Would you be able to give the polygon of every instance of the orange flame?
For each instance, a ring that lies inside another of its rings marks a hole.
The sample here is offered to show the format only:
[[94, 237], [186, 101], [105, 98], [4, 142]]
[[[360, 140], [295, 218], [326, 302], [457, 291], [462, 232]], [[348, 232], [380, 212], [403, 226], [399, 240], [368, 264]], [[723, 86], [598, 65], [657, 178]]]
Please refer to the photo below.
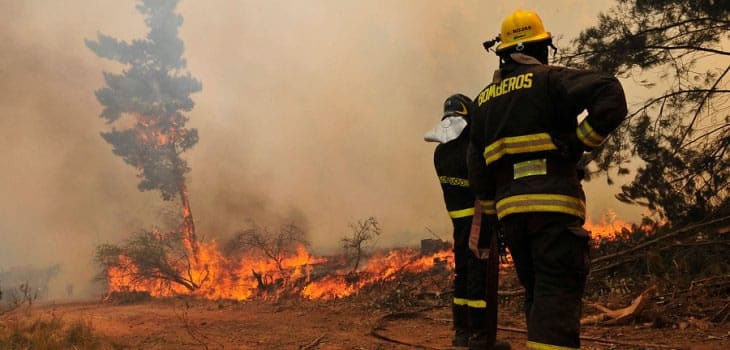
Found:
[[[295, 253], [282, 259], [278, 263], [271, 259], [255, 255], [249, 255], [235, 259], [222, 256], [214, 241], [209, 243], [200, 243], [195, 258], [187, 261], [188, 266], [186, 271], [191, 282], [195, 283], [197, 287], [192, 290], [179, 283], [171, 283], [167, 280], [159, 278], [140, 278], [139, 270], [128, 257], [120, 256], [120, 267], [109, 268], [107, 272], [108, 290], [110, 296], [112, 292], [143, 291], [154, 297], [167, 297], [179, 295], [189, 295], [209, 299], [247, 300], [254, 297], [277, 298], [286, 293], [310, 299], [334, 299], [347, 297], [357, 293], [366, 286], [395, 279], [399, 274], [425, 272], [440, 263], [444, 264], [448, 261], [453, 261], [453, 254], [449, 249], [429, 256], [421, 256], [417, 251], [410, 249], [397, 249], [384, 254], [371, 257], [357, 274], [346, 270], [344, 265], [317, 278], [312, 277], [313, 268], [328, 262], [327, 258], [313, 256], [302, 246], [298, 246]], [[186, 246], [190, 255], [193, 251]]]
[[587, 230], [590, 231], [593, 238], [604, 239], [616, 239], [617, 234], [625, 230], [632, 230], [631, 225], [622, 220], [617, 218], [617, 214], [611, 209], [607, 209], [605, 214], [602, 215], [598, 223], [593, 223], [591, 219], [587, 218], [583, 227]]

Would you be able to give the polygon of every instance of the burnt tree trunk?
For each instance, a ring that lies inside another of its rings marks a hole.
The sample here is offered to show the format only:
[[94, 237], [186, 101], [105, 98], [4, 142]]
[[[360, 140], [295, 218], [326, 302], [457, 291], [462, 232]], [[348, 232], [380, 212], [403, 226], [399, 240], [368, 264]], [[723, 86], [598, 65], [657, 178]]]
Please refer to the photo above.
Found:
[[179, 193], [181, 201], [183, 221], [181, 225], [182, 232], [184, 233], [185, 241], [188, 245], [196, 262], [198, 261], [198, 256], [199, 248], [196, 233], [194, 221], [191, 209], [186, 185], [183, 181], [179, 186]]

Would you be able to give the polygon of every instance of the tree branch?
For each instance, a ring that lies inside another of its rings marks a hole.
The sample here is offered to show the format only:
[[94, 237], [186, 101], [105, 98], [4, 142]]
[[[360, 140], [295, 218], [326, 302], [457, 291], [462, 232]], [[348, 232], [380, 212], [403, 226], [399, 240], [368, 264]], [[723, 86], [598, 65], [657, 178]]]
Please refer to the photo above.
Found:
[[639, 31], [632, 35], [636, 36], [652, 32], [660, 31], [664, 31], [687, 24], [695, 22], [705, 22], [707, 21], [724, 24], [725, 26], [730, 25], [730, 21], [725, 21], [710, 17], [706, 17], [702, 18], [689, 19], [684, 21], [674, 23], [661, 27], [650, 28], [645, 30]]
[[686, 137], [691, 131], [705, 103], [713, 93], [716, 89], [720, 82], [730, 70], [730, 65], [728, 65], [722, 74], [716, 80], [712, 86], [709, 90], [703, 97], [698, 106], [693, 117], [693, 118], [680, 139], [675, 150], [675, 154], [681, 147]]
[[708, 52], [723, 55], [730, 55], [730, 52], [715, 49], [696, 46], [685, 45], [679, 46], [667, 46], [651, 45], [647, 45], [646, 48], [649, 49], [672, 50], [680, 50], [701, 51]]
[[708, 92], [721, 93], [730, 93], [730, 89], [690, 89], [686, 90], [680, 90], [671, 92], [655, 98], [650, 100], [634, 112], [629, 114], [626, 119], [630, 119], [638, 114], [643, 111], [647, 109], [652, 105], [667, 98], [683, 94], [694, 93]]
[[615, 253], [602, 256], [592, 260], [590, 264], [595, 264], [603, 261], [612, 260], [619, 257], [641, 249], [661, 241], [678, 235], [685, 232], [710, 225], [726, 221], [730, 218], [730, 216], [726, 216], [717, 219], [697, 224], [684, 227], [651, 240], [634, 246], [628, 249]]

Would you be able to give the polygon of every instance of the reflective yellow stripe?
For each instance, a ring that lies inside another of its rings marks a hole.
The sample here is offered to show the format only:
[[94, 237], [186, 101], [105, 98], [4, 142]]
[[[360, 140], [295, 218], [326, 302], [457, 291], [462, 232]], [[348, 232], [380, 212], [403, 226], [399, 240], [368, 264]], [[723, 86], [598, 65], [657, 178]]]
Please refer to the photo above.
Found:
[[486, 308], [487, 306], [487, 302], [484, 300], [468, 300], [467, 302], [467, 306], [473, 308]]
[[455, 177], [439, 176], [440, 183], [445, 184], [462, 187], [469, 187], [469, 180]]
[[496, 210], [495, 203], [497, 203], [493, 200], [480, 200], [480, 201], [482, 208], [483, 213], [488, 215], [492, 215], [496, 214]]
[[496, 141], [486, 147], [483, 154], [487, 165], [496, 161], [506, 154], [518, 154], [554, 150], [558, 149], [548, 133], [538, 133], [527, 135], [503, 138]]
[[517, 179], [529, 176], [543, 175], [547, 175], [547, 163], [546, 159], [537, 159], [516, 163], [513, 166], [513, 179]]
[[577, 136], [581, 142], [590, 147], [595, 148], [599, 146], [605, 139], [605, 137], [597, 133], [589, 124], [585, 119], [576, 129]]
[[486, 308], [488, 303], [484, 300], [474, 300], [462, 298], [454, 298], [453, 300], [453, 304], [455, 305], [472, 307], [473, 308]]
[[450, 217], [455, 219], [474, 215], [474, 208], [469, 208], [465, 209], [452, 211], [449, 211], [449, 215]]
[[542, 343], [532, 341], [528, 341], [527, 344], [527, 349], [532, 350], [579, 350], [579, 348], [574, 348], [561, 346], [553, 345]]
[[497, 202], [496, 206], [497, 210], [497, 214], [500, 219], [508, 215], [516, 213], [537, 212], [559, 212], [574, 215], [584, 219], [585, 215], [585, 201], [571, 196], [554, 194], [526, 194], [507, 197]]

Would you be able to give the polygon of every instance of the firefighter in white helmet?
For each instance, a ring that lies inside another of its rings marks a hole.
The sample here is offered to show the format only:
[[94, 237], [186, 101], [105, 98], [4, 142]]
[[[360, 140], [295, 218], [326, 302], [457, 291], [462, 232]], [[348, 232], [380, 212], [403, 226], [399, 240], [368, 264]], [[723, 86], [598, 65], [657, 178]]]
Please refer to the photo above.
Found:
[[[439, 124], [425, 135], [424, 140], [439, 143], [434, 152], [434, 165], [443, 193], [445, 205], [453, 225], [454, 254], [455, 258], [454, 293], [452, 304], [452, 316], [454, 331], [452, 343], [455, 347], [469, 347], [469, 349], [484, 349], [487, 339], [489, 326], [497, 326], [488, 324], [487, 308], [497, 306], [488, 304], [486, 299], [487, 269], [487, 261], [478, 257], [470, 250], [469, 242], [472, 219], [476, 213], [474, 208], [475, 197], [469, 186], [467, 163], [467, 149], [469, 142], [470, 126], [470, 113], [473, 104], [471, 99], [462, 94], [454, 94], [446, 99], [444, 103], [443, 115]], [[477, 245], [484, 247], [489, 244], [489, 235], [493, 233], [488, 225], [482, 225], [481, 236]], [[498, 349], [509, 349], [508, 345]]]
[[[548, 48], [552, 47], [551, 34], [544, 29], [542, 21], [534, 12], [517, 10], [503, 21], [499, 38], [485, 44], [486, 49], [499, 42], [495, 52], [499, 56], [500, 67], [494, 78], [475, 99], [469, 150], [469, 179], [477, 197], [489, 196], [495, 199], [495, 209], [521, 283], [526, 291], [524, 308], [528, 331], [528, 349], [551, 349], [560, 350], [579, 349], [581, 301], [589, 268], [589, 235], [582, 227], [585, 216], [585, 198], [577, 165], [584, 152], [599, 147], [606, 138], [623, 120], [628, 112], [621, 84], [613, 76], [599, 72], [571, 69], [548, 65]], [[584, 120], [578, 124], [578, 116], [585, 109], [588, 113]]]

